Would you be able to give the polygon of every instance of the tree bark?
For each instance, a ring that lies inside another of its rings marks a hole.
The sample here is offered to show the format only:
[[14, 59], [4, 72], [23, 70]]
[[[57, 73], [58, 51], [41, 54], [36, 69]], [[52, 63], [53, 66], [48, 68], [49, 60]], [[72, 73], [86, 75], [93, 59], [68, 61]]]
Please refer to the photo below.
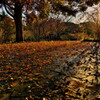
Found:
[[15, 3], [14, 16], [15, 23], [16, 29], [16, 42], [20, 42], [23, 41], [23, 37], [22, 26], [22, 8], [23, 6], [19, 3]]

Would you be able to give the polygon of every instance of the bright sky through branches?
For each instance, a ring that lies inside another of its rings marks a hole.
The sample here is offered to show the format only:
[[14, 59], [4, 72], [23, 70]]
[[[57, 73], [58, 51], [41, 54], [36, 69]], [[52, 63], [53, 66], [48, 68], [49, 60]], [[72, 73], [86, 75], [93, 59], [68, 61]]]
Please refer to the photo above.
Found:
[[[86, 21], [86, 17], [85, 16], [81, 16], [81, 17], [84, 17], [80, 21], [78, 17], [81, 15], [81, 13], [78, 13], [76, 16], [76, 17], [72, 17], [72, 19], [68, 21], [74, 22], [74, 23], [78, 24], [83, 22]], [[86, 12], [90, 12], [94, 10], [93, 7], [99, 7], [100, 6], [100, 4], [96, 5], [92, 7], [89, 7], [87, 8]], [[63, 17], [63, 19], [65, 19], [66, 22], [68, 19], [70, 19], [70, 17], [67, 18], [62, 16], [62, 15], [60, 15], [61, 20], [62, 18]], [[0, 9], [0, 15], [2, 13], [2, 9]], [[5, 9], [3, 9], [6, 12]], [[55, 15], [53, 15], [55, 17]], [[9, 15], [8, 15], [9, 16]], [[66, 18], [66, 19], [65, 18]]]

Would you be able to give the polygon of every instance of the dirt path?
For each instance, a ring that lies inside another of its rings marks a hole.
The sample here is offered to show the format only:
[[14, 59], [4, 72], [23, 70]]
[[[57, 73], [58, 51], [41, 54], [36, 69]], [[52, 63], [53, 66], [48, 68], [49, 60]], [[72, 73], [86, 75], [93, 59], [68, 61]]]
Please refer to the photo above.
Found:
[[[98, 43], [91, 43], [91, 46], [87, 48], [83, 49], [78, 49], [70, 52], [74, 52], [74, 54], [73, 55], [57, 57], [57, 62], [56, 62], [54, 67], [56, 67], [55, 70], [55, 72], [60, 73], [59, 80], [59, 82], [62, 82], [65, 86], [66, 84], [66, 90], [65, 92], [66, 100], [99, 100], [100, 98], [100, 44]], [[62, 55], [63, 55], [64, 50], [63, 52], [59, 52], [59, 56]]]

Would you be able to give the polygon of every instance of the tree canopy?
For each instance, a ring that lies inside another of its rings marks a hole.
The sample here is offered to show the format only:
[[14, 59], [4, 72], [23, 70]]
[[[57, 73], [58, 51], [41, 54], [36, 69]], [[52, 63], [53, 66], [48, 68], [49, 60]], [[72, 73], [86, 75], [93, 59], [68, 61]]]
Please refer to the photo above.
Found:
[[[16, 28], [16, 41], [18, 42], [23, 41], [22, 26], [22, 18], [24, 15], [26, 19], [27, 16], [28, 20], [30, 18], [33, 20], [38, 17], [43, 18], [41, 19], [48, 17], [50, 13], [55, 13], [60, 12], [65, 15], [68, 14], [66, 15], [71, 15], [75, 16], [76, 13], [81, 11], [85, 11], [89, 5], [90, 6], [91, 6], [100, 2], [100, 0], [66, 0], [68, 1], [64, 0], [0, 0], [0, 6], [5, 8], [6, 12], [14, 19]], [[32, 17], [28, 16], [30, 15], [31, 12]]]

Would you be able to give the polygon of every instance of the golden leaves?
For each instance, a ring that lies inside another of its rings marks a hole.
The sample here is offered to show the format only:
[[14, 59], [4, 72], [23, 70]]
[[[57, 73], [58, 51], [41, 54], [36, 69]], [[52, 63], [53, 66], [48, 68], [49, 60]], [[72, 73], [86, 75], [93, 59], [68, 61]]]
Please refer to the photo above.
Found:
[[[35, 94], [37, 90], [40, 93], [42, 93], [44, 89], [47, 89], [47, 93], [50, 90], [50, 86], [54, 84], [55, 85], [57, 85], [57, 83], [53, 83], [54, 80], [50, 81], [56, 76], [51, 73], [50, 72], [49, 68], [52, 68], [53, 64], [53, 63], [55, 60], [55, 58], [60, 58], [64, 55], [66, 56], [70, 54], [73, 55], [74, 55], [73, 53], [71, 54], [71, 50], [75, 50], [75, 48], [85, 48], [88, 46], [87, 43], [82, 43], [74, 41], [73, 42], [69, 41], [53, 41], [49, 42], [32, 42], [22, 43], [6, 44], [0, 45], [1, 48], [0, 49], [0, 85], [3, 85], [11, 88], [12, 89], [16, 87], [19, 88], [20, 87], [19, 86], [16, 85], [22, 84], [23, 87], [21, 87], [20, 88], [24, 88], [26, 89], [27, 85], [30, 86], [29, 91], [33, 91]], [[79, 86], [81, 86], [81, 84], [80, 84], [75, 81], [70, 81], [71, 84], [70, 85], [75, 89]], [[65, 50], [62, 55], [58, 55], [60, 54], [56, 51], [62, 52], [60, 51]], [[65, 92], [65, 95], [68, 95], [69, 92]], [[32, 98], [32, 96], [28, 97], [31, 98]], [[52, 87], [51, 87], [51, 88], [56, 89]], [[55, 93], [55, 89], [54, 92], [52, 93]], [[18, 92], [22, 92], [20, 91], [18, 91]], [[48, 82], [51, 81], [50, 83]], [[25, 85], [25, 87], [23, 86]], [[17, 88], [16, 90], [17, 92]], [[17, 83], [18, 82], [20, 83]]]

